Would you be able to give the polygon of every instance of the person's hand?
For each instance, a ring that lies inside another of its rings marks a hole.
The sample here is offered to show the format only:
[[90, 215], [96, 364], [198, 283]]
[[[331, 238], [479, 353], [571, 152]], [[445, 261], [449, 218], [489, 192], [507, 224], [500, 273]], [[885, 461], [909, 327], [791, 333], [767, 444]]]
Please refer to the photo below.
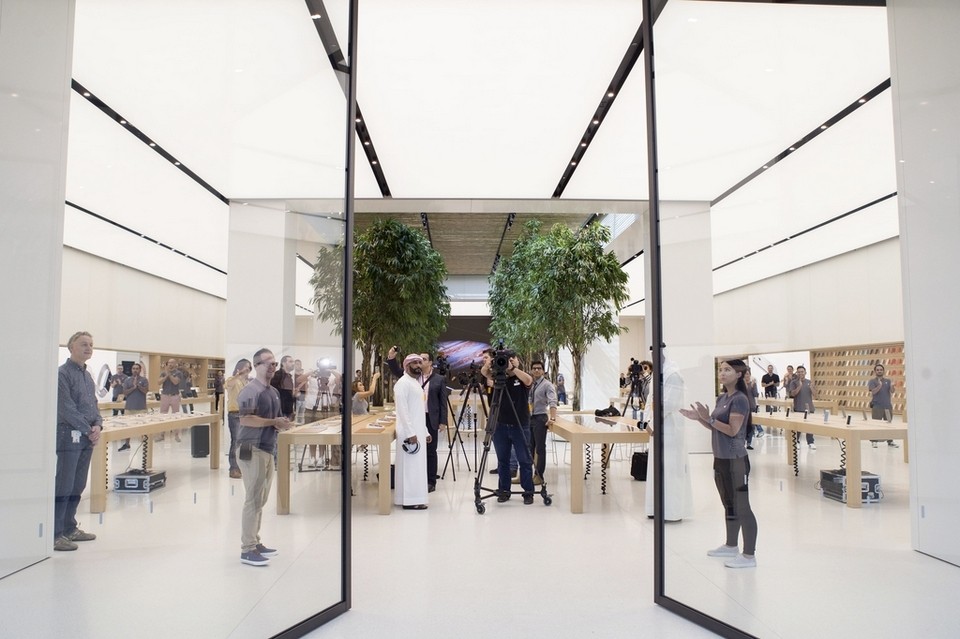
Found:
[[426, 439], [428, 444], [432, 442], [432, 435], [430, 435], [429, 432]]
[[88, 437], [92, 443], [97, 443], [100, 438], [102, 427], [98, 425], [93, 427], [88, 435]]
[[409, 444], [415, 444], [419, 441], [416, 435], [406, 438], [405, 442]]
[[274, 419], [274, 425], [277, 429], [282, 430], [287, 430], [290, 426], [290, 422], [288, 418], [284, 416], [282, 416]]
[[703, 420], [708, 422], [711, 418], [710, 409], [706, 406], [700, 402], [696, 402], [695, 406], [691, 405], [696, 411], [699, 419]]
[[397, 350], [396, 346], [391, 346], [391, 347], [388, 352], [388, 359], [395, 359], [397, 354]]

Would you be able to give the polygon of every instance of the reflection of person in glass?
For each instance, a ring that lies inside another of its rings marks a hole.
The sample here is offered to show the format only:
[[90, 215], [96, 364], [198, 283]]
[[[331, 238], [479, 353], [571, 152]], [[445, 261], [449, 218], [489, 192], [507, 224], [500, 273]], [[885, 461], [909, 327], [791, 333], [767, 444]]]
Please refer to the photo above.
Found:
[[[868, 383], [868, 390], [871, 394], [870, 406], [872, 419], [877, 420], [892, 420], [892, 401], [893, 385], [891, 380], [885, 377], [885, 367], [881, 364], [876, 364], [874, 368], [874, 376]], [[895, 448], [900, 446], [894, 441], [888, 438], [887, 445]], [[871, 440], [872, 445], [875, 449], [880, 440]]]
[[239, 446], [237, 455], [245, 491], [245, 499], [242, 514], [241, 545], [241, 562], [248, 565], [265, 566], [279, 551], [267, 547], [261, 543], [260, 530], [263, 508], [268, 498], [274, 472], [274, 455], [277, 449], [277, 431], [292, 428], [290, 420], [282, 413], [280, 396], [276, 388], [270, 385], [270, 381], [277, 367], [277, 363], [273, 353], [267, 349], [261, 349], [254, 354], [253, 364], [256, 377], [241, 390], [238, 399], [240, 418]]
[[[743, 377], [748, 366], [740, 359], [720, 362], [718, 377], [724, 391], [717, 399], [713, 412], [698, 401], [695, 406], [679, 411], [687, 418], [698, 422], [711, 431], [715, 479], [725, 512], [726, 543], [707, 552], [708, 556], [729, 558], [724, 565], [730, 568], [756, 567], [755, 549], [757, 534], [757, 522], [749, 502], [748, 484], [750, 465], [745, 446], [746, 430], [750, 427], [749, 412], [749, 402]], [[739, 537], [742, 529], [743, 535], [743, 553], [739, 552]]]
[[231, 377], [227, 379], [225, 386], [226, 395], [227, 423], [230, 439], [230, 447], [228, 452], [229, 470], [229, 477], [235, 479], [241, 479], [242, 475], [236, 458], [239, 430], [239, 406], [238, 402], [239, 394], [249, 381], [249, 374], [253, 368], [249, 360], [242, 358], [237, 363]]
[[97, 405], [96, 386], [86, 364], [93, 354], [93, 338], [88, 332], [77, 332], [68, 340], [67, 347], [71, 357], [58, 369], [57, 433], [56, 437], [57, 459], [55, 492], [54, 551], [73, 551], [79, 546], [74, 542], [95, 540], [96, 535], [82, 531], [79, 527], [75, 517], [82, 493], [85, 488], [93, 451], [100, 437], [102, 429], [102, 420]]
[[[691, 514], [692, 500], [692, 485], [687, 458], [684, 420], [680, 412], [684, 404], [684, 381], [675, 362], [663, 356], [663, 428], [664, 474], [664, 516], [666, 521], [679, 521]], [[648, 463], [645, 507], [648, 517], [654, 517], [653, 477], [654, 463]], [[648, 389], [652, 372], [652, 364], [644, 360], [642, 367], [646, 376]], [[645, 395], [641, 398], [650, 406], [649, 397]], [[645, 419], [653, 412], [648, 409], [645, 413]], [[657, 435], [651, 427], [651, 435]]]
[[418, 380], [422, 373], [423, 360], [420, 355], [410, 354], [403, 361], [404, 375], [395, 383], [394, 388], [396, 415], [396, 436], [397, 444], [394, 503], [410, 510], [426, 510], [428, 494], [426, 447], [430, 440], [426, 422], [426, 394]]

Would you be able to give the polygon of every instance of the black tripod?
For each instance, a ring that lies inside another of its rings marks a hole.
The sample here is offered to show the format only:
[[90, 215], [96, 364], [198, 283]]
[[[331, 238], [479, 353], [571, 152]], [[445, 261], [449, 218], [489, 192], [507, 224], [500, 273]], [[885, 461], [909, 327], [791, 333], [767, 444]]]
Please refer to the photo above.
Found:
[[[631, 373], [630, 382], [630, 389], [624, 411], [625, 413], [627, 408], [636, 411], [643, 408], [641, 396], [641, 383], [639, 375]], [[639, 400], [640, 405], [635, 404]]]
[[[469, 461], [460, 431], [466, 411], [468, 407], [471, 394], [475, 394], [479, 399], [481, 408], [486, 416], [488, 413], [483, 390], [478, 380], [471, 380], [461, 392], [462, 404], [458, 416], [453, 409], [452, 402], [447, 398], [449, 413], [456, 415], [454, 435], [450, 438], [449, 425], [447, 430], [448, 440], [448, 456], [440, 479], [444, 479], [448, 467], [451, 468], [453, 480], [456, 481], [455, 467], [451, 466], [455, 447], [458, 442], [466, 462], [468, 473], [470, 470]], [[475, 433], [477, 426], [477, 415], [474, 411], [472, 427]], [[468, 418], [468, 429], [470, 427]]]
[[[491, 441], [498, 427], [499, 417], [504, 396], [506, 395], [506, 373], [498, 371], [495, 376], [493, 393], [490, 403], [490, 409], [483, 444], [483, 452], [477, 470], [474, 487], [475, 506], [477, 511], [481, 515], [485, 513], [485, 506], [481, 501], [500, 495], [499, 489], [486, 488], [482, 486]], [[544, 505], [549, 506], [552, 502], [552, 497], [548, 494], [546, 482], [543, 477], [539, 476], [541, 483], [540, 492]], [[520, 419], [512, 402], [507, 396], [507, 401], [514, 416], [516, 423], [520, 424]], [[522, 437], [529, 459], [533, 459], [527, 437]], [[509, 494], [524, 494], [524, 490], [519, 491], [513, 491]], [[535, 465], [532, 470], [537, 478]], [[481, 495], [484, 490], [490, 494]]]

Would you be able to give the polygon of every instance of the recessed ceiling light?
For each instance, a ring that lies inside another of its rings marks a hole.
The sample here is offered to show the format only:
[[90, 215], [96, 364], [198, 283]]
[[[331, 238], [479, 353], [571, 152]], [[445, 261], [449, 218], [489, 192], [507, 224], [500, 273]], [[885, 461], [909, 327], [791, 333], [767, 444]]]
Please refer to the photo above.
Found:
[[905, 163], [905, 160], [901, 159], [900, 158], [899, 163]]
[[127, 121], [123, 119], [121, 119], [120, 122], [120, 124], [125, 125], [127, 124]]
[[789, 151], [791, 151], [791, 152], [795, 150], [795, 147], [791, 147], [790, 146]]
[[614, 97], [615, 95], [615, 93], [611, 91], [612, 92], [608, 92], [607, 96], [610, 97]]
[[89, 97], [92, 95], [88, 92], [84, 92], [83, 95], [85, 97]]
[[314, 14], [310, 16], [314, 20], [318, 20], [322, 18], [323, 17], [319, 14]]
[[378, 161], [376, 160], [372, 160], [371, 163], [373, 165], [377, 165], [378, 163]]
[[861, 104], [865, 103], [866, 101], [866, 99], [865, 98], [861, 98], [858, 102]]
[[360, 123], [362, 121], [361, 118], [358, 117], [354, 120], [358, 123]]
[[935, 184], [935, 181], [931, 180], [928, 182], [931, 184]]
[[174, 162], [175, 166], [179, 166], [182, 164], [178, 161]]
[[599, 124], [599, 119], [594, 119], [592, 122], [594, 125]]
[[828, 128], [827, 125], [823, 125], [819, 128], [822, 130], [826, 130]]
[[768, 169], [769, 168], [768, 165], [764, 165], [762, 168], [764, 169]]
[[149, 145], [151, 147], [155, 147], [156, 145], [156, 143], [150, 142]]
[[570, 165], [572, 166], [576, 166], [576, 161], [571, 161]]
[[17, 93], [11, 93], [11, 97], [15, 98], [19, 97], [19, 94]]
[[372, 143], [368, 140], [366, 141], [364, 141], [364, 145], [368, 146]]
[[587, 145], [587, 143], [585, 142], [583, 142], [579, 145], [582, 147], [586, 147]]

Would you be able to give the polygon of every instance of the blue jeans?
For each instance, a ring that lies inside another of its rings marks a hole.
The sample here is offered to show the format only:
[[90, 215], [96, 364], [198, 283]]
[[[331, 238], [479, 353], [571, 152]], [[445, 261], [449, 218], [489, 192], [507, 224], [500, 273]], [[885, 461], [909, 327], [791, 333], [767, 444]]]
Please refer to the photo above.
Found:
[[[73, 443], [72, 430], [69, 426], [57, 425], [57, 462], [55, 486], [55, 502], [54, 539], [73, 532], [79, 527], [75, 518], [81, 496], [86, 486], [94, 445], [85, 434], [81, 433], [79, 442]], [[98, 481], [105, 481], [101, 476]]]
[[228, 454], [229, 470], [239, 469], [236, 456], [237, 452], [237, 441], [239, 430], [239, 412], [228, 412], [227, 417], [228, 430], [230, 435], [230, 442]]
[[493, 441], [498, 460], [498, 488], [500, 492], [505, 494], [510, 492], [511, 488], [510, 456], [511, 450], [515, 451], [519, 469], [520, 481], [524, 494], [533, 494], [534, 490], [532, 472], [532, 462], [529, 451], [530, 431], [528, 427], [521, 427], [500, 423], [494, 432]]

